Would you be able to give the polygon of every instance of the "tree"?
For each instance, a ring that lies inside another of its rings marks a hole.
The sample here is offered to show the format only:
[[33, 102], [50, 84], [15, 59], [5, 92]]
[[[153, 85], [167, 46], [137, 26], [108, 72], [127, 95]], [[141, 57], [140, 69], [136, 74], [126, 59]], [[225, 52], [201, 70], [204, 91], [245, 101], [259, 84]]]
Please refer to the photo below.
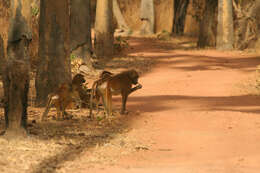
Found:
[[[31, 15], [30, 1], [26, 0], [12, 0], [10, 7], [10, 19], [8, 36], [7, 51], [7, 59], [3, 58], [3, 53], [0, 59], [4, 61], [3, 77], [4, 93], [5, 106], [4, 106], [6, 125], [6, 136], [15, 137], [19, 135], [24, 135], [27, 124], [27, 100], [29, 85], [29, 73], [30, 69], [29, 56], [29, 44], [31, 40], [31, 31], [29, 26]], [[0, 42], [4, 43], [3, 42], [2, 37]]]
[[71, 2], [70, 17], [70, 37], [71, 53], [77, 56], [77, 57], [81, 57], [85, 65], [87, 66], [88, 70], [92, 71], [93, 70], [91, 58], [92, 58], [92, 52], [91, 31], [91, 27], [90, 6], [90, 0], [72, 0]]
[[140, 16], [141, 22], [142, 20], [142, 25], [140, 30], [140, 34], [153, 34], [154, 32], [155, 19], [154, 4], [153, 0], [141, 0]]
[[94, 41], [95, 51], [98, 57], [102, 57], [109, 56], [113, 55], [114, 51], [114, 47], [113, 43], [114, 39], [113, 30], [113, 21], [112, 23], [113, 17], [112, 13], [113, 5], [112, 0], [97, 0], [96, 14], [95, 27], [95, 39]]
[[116, 19], [118, 26], [118, 28], [120, 33], [125, 32], [127, 34], [128, 34], [130, 30], [123, 16], [119, 7], [118, 2], [117, 0], [113, 0], [113, 13]]
[[256, 50], [260, 51], [260, 13], [259, 15], [260, 7], [260, 0], [256, 0], [256, 6], [255, 10], [257, 27], [257, 33], [256, 37], [257, 37], [255, 46]]
[[187, 9], [189, 2], [189, 0], [174, 0], [174, 12], [173, 27], [172, 32], [175, 34], [179, 35], [183, 34], [184, 30], [185, 21]]
[[232, 0], [218, 0], [218, 17], [217, 34], [217, 38], [216, 45], [217, 49], [222, 50], [228, 50], [233, 49], [234, 36], [233, 35], [233, 15], [232, 4]]
[[[0, 45], [3, 46], [3, 52], [0, 53], [1, 54], [5, 55], [6, 58], [6, 51], [8, 36], [9, 21], [10, 17], [10, 12], [11, 12], [10, 8], [11, 4], [10, 5], [10, 0], [1, 0], [0, 3], [0, 27], [1, 25], [0, 30], [0, 35], [3, 40], [3, 44]], [[1, 71], [1, 69], [2, 65], [0, 68], [0, 73]]]
[[39, 36], [39, 61], [37, 70], [36, 75], [35, 83], [36, 91], [36, 104], [39, 106], [44, 106], [46, 102], [47, 95], [51, 92], [58, 86], [63, 83], [70, 82], [71, 80], [70, 57], [70, 27], [69, 23], [70, 19], [69, 14], [69, 1], [65, 0], [41, 0], [40, 7], [40, 13]]
[[217, 15], [216, 11], [218, 3], [216, 0], [207, 0], [205, 5], [205, 9], [203, 14], [203, 18], [200, 23], [200, 29], [198, 43], [197, 42], [198, 47], [204, 48], [205, 47], [215, 47], [216, 45], [216, 28], [217, 22], [216, 17], [217, 19], [216, 13]]
[[260, 0], [252, 0], [248, 1], [233, 1], [234, 13], [234, 47], [242, 50], [248, 48], [252, 48], [256, 46], [256, 48], [259, 48], [258, 44], [260, 43], [260, 40], [258, 41], [259, 36], [260, 32], [260, 15], [258, 12], [260, 9]]

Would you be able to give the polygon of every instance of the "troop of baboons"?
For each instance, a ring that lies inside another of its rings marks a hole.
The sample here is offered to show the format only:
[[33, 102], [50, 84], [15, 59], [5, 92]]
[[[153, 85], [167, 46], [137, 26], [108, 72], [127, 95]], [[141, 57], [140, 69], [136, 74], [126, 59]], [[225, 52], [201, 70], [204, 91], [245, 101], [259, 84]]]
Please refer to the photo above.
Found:
[[[108, 71], [103, 71], [99, 77], [99, 79], [93, 82], [91, 89], [85, 90], [83, 89], [83, 85], [86, 81], [82, 74], [76, 74], [73, 78], [71, 84], [63, 84], [58, 87], [54, 92], [49, 94], [47, 103], [41, 119], [46, 120], [47, 115], [52, 104], [56, 109], [58, 119], [64, 119], [69, 118], [65, 108], [75, 106], [80, 108], [82, 103], [88, 103], [90, 111], [89, 116], [92, 120], [94, 118], [92, 113], [93, 105], [94, 103], [99, 112], [99, 108], [100, 96], [102, 99], [102, 101], [104, 108], [105, 113], [109, 118], [112, 114], [112, 95], [121, 95], [122, 99], [122, 104], [120, 114], [126, 114], [126, 104], [128, 96], [133, 92], [137, 90], [142, 88], [142, 85], [138, 83], [139, 76], [137, 70], [128, 70], [117, 74], [114, 74]], [[133, 88], [132, 85], [137, 85]]]

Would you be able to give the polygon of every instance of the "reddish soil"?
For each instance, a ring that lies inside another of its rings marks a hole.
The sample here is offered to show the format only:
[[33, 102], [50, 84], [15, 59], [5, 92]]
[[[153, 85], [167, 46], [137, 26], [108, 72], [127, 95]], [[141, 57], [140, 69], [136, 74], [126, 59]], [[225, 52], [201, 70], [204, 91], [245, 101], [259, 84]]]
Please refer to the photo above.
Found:
[[260, 110], [259, 97], [251, 93], [253, 88], [249, 84], [250, 79], [254, 80], [256, 67], [260, 62], [260, 56], [244, 54], [241, 52], [220, 52], [213, 50], [185, 50], [175, 49], [167, 44], [162, 45], [149, 39], [142, 40], [136, 38], [129, 43], [133, 47], [128, 53], [133, 56], [142, 56], [155, 59], [158, 63], [150, 72], [141, 76], [140, 81], [144, 88], [130, 96], [127, 109], [140, 112], [140, 116], [132, 124], [132, 130], [128, 132], [127, 136], [134, 136], [142, 142], [142, 146], [137, 147], [137, 151], [131, 154], [113, 159], [118, 159], [115, 164], [110, 166], [98, 165], [93, 168], [81, 169], [82, 172], [101, 172], [126, 173], [130, 172], [137, 173], [193, 173], [258, 173], [260, 169], [260, 118], [259, 114]]

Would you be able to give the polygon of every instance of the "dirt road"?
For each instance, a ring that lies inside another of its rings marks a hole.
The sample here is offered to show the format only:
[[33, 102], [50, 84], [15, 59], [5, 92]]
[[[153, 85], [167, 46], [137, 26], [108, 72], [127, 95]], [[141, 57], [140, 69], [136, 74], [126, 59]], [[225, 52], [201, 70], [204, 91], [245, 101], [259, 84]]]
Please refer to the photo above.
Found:
[[133, 48], [128, 52], [133, 56], [140, 55], [151, 58], [155, 58], [159, 62], [150, 72], [144, 75], [139, 79], [143, 85], [143, 89], [135, 93], [129, 98], [128, 109], [131, 110], [140, 111], [140, 117], [133, 123], [132, 128], [128, 135], [135, 136], [144, 143], [135, 153], [120, 158], [115, 165], [109, 166], [99, 166], [85, 170], [81, 168], [81, 172], [132, 173], [224, 173], [258, 173], [260, 169], [260, 116], [259, 97], [248, 94], [247, 87], [242, 87], [250, 77], [254, 76], [257, 64], [260, 64], [260, 57], [254, 56], [242, 55], [237, 52], [219, 52], [210, 50], [200, 51], [183, 51], [166, 48], [145, 39], [141, 44], [139, 39], [130, 41]]
[[[0, 173], [7, 173], [90, 173], [258, 173], [260, 169], [260, 98], [255, 94], [260, 91], [256, 89], [256, 69], [260, 62], [260, 56], [238, 52], [220, 52], [212, 50], [198, 50], [190, 49], [191, 45], [189, 41], [175, 39], [178, 43], [172, 42], [164, 42], [154, 39], [130, 38], [127, 56], [114, 57], [111, 62], [105, 63], [106, 67], [114, 72], [134, 67], [143, 72], [150, 68], [152, 58], [157, 64], [149, 71], [144, 72], [139, 79], [144, 88], [130, 95], [127, 105], [128, 115], [124, 116], [118, 115], [121, 100], [117, 97], [113, 101], [115, 116], [110, 116], [111, 122], [101, 117], [91, 122], [87, 116], [89, 109], [73, 110], [73, 119], [64, 121], [55, 121], [55, 110], [51, 111], [47, 122], [38, 121], [44, 109], [40, 108], [29, 107], [28, 115], [29, 127], [29, 136], [24, 139], [7, 140], [0, 137]], [[0, 131], [4, 129], [4, 110], [0, 108]]]

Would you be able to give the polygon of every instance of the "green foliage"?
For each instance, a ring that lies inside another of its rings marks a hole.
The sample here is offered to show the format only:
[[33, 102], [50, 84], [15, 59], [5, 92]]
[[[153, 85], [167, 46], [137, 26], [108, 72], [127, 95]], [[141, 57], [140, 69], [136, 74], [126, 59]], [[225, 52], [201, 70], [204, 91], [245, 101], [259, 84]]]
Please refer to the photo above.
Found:
[[131, 35], [133, 34], [133, 30], [130, 29], [128, 34]]
[[118, 51], [120, 52], [121, 51], [124, 49], [129, 47], [129, 45], [127, 39], [128, 38], [123, 38], [120, 36], [119, 36], [115, 38], [114, 44], [114, 48]]
[[74, 54], [71, 54], [70, 57], [71, 60], [73, 60], [77, 58], [78, 57]]
[[97, 121], [99, 121], [103, 120], [104, 117], [100, 116], [98, 116], [96, 117]]
[[34, 17], [38, 15], [40, 10], [39, 9], [38, 7], [31, 7], [31, 12], [33, 17]]
[[171, 39], [171, 33], [165, 30], [162, 30], [158, 35], [157, 33], [157, 38], [160, 40], [165, 40], [166, 41]]

